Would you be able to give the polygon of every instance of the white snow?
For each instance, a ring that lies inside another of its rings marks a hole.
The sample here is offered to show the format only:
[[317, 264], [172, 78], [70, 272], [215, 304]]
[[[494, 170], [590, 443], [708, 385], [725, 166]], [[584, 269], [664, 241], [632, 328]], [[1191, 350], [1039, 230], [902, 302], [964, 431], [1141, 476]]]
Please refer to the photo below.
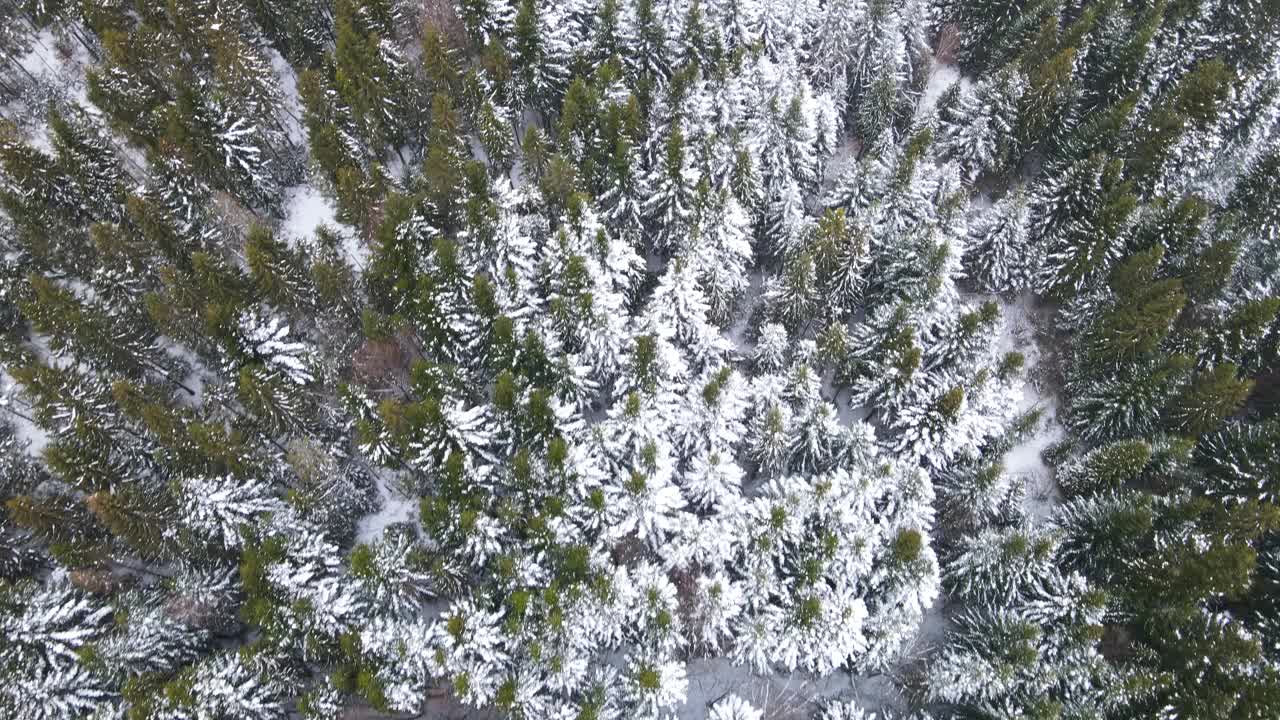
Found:
[[306, 132], [301, 122], [303, 108], [297, 87], [297, 75], [286, 59], [275, 48], [267, 48], [267, 54], [277, 78], [277, 84], [281, 94], [280, 118], [291, 142], [305, 146], [308, 142]]
[[322, 225], [337, 226], [336, 208], [332, 201], [325, 197], [313, 185], [298, 185], [287, 189], [284, 196], [285, 218], [280, 229], [284, 236], [296, 238], [305, 238], [313, 235], [316, 229]]
[[[161, 335], [157, 342], [167, 354], [184, 362], [189, 368], [188, 373], [182, 378], [177, 379], [183, 387], [178, 389], [176, 395], [180, 403], [190, 407], [199, 407], [203, 404], [205, 377], [211, 375], [201, 358], [185, 346]], [[183, 389], [188, 389], [192, 392]]]
[[824, 167], [822, 189], [824, 193], [833, 188], [840, 177], [849, 165], [855, 162], [861, 150], [861, 143], [856, 137], [852, 136], [843, 137]]
[[1044, 404], [1045, 415], [1033, 436], [1011, 450], [1004, 456], [1005, 472], [1015, 477], [1022, 477], [1026, 482], [1023, 506], [1029, 519], [1037, 524], [1047, 521], [1061, 502], [1062, 498], [1054, 478], [1054, 470], [1044, 463], [1041, 454], [1045, 449], [1065, 436], [1065, 431], [1056, 418], [1057, 401], [1049, 397]]
[[919, 102], [917, 112], [922, 112], [934, 109], [942, 95], [956, 82], [966, 83], [969, 81], [962, 78], [959, 68], [955, 65], [950, 63], [938, 63], [934, 66]]
[[755, 352], [755, 342], [749, 338], [747, 333], [751, 317], [763, 291], [764, 281], [762, 272], [758, 270], [751, 270], [749, 277], [749, 284], [740, 301], [736, 312], [733, 324], [723, 333], [731, 341], [742, 357], [748, 359], [752, 358]]
[[1057, 419], [1059, 404], [1053, 389], [1047, 386], [1040, 368], [1044, 358], [1042, 350], [1035, 339], [1036, 310], [1034, 296], [1024, 293], [1012, 301], [1000, 301], [1004, 323], [997, 341], [1001, 352], [1016, 351], [1023, 353], [1026, 361], [1024, 371], [1027, 382], [1017, 410], [1022, 413], [1038, 407], [1042, 409], [1042, 417], [1035, 429], [1024, 441], [1010, 450], [1003, 458], [1006, 474], [1025, 480], [1024, 510], [1035, 523], [1047, 520], [1062, 499], [1055, 482], [1053, 469], [1044, 463], [1041, 454], [1044, 449], [1065, 437], [1065, 430]]
[[473, 158], [477, 161], [489, 165], [490, 161], [486, 150], [475, 133], [469, 133], [466, 137], [466, 142]]
[[398, 183], [409, 183], [413, 169], [413, 148], [409, 145], [405, 145], [385, 155], [383, 165], [383, 169], [390, 178]]
[[725, 658], [692, 659], [687, 665], [688, 689], [686, 701], [680, 708], [677, 715], [680, 720], [702, 720], [707, 717], [709, 707], [727, 694], [735, 694], [762, 710], [765, 718], [808, 718], [824, 699], [856, 699], [863, 709], [873, 712], [886, 709], [905, 710], [905, 703], [888, 675], [862, 677], [840, 672], [821, 677], [807, 672], [775, 673], [764, 675], [753, 673], [748, 667], [734, 664]]
[[48, 433], [42, 428], [31, 421], [31, 409], [17, 394], [18, 387], [15, 381], [4, 369], [0, 367], [0, 421], [8, 422], [14, 429], [18, 446], [33, 458], [40, 458], [50, 441]]
[[[31, 49], [17, 61], [17, 65], [32, 77], [38, 87], [44, 88], [49, 95], [63, 101], [77, 103], [92, 114], [99, 115], [98, 111], [89, 103], [87, 95], [86, 70], [93, 62], [86, 49], [77, 42], [69, 42], [64, 46], [70, 53], [70, 57], [64, 57], [60, 51], [57, 38], [48, 27], [33, 35]], [[46, 152], [51, 152], [48, 129], [43, 114], [45, 108], [42, 104], [39, 108], [27, 108], [39, 114], [35, 119], [34, 127], [29, 127], [29, 139], [36, 147]]]
[[357, 271], [361, 271], [369, 264], [370, 250], [360, 239], [354, 228], [342, 223], [337, 219], [335, 202], [323, 195], [314, 185], [304, 184], [288, 188], [284, 195], [285, 218], [280, 227], [281, 237], [295, 241], [308, 239], [313, 236], [319, 227], [325, 226], [336, 232], [341, 239], [341, 249], [349, 262]]
[[370, 467], [369, 471], [373, 474], [381, 503], [378, 510], [361, 518], [356, 524], [356, 543], [371, 543], [381, 538], [386, 528], [395, 523], [416, 521], [419, 505], [417, 499], [406, 497], [397, 490], [398, 485], [396, 474], [391, 470]]
[[[35, 87], [42, 89], [44, 94], [63, 102], [78, 104], [88, 115], [103, 120], [103, 113], [88, 100], [86, 72], [95, 62], [81, 43], [69, 40], [66, 45], [71, 57], [64, 57], [59, 50], [57, 37], [46, 27], [33, 36], [31, 50], [19, 59], [18, 65], [25, 69], [34, 79]], [[32, 146], [48, 154], [53, 152], [50, 133], [44, 113], [45, 103], [37, 103], [38, 107], [23, 108], [20, 104], [0, 108], [0, 115], [13, 120], [23, 129]], [[131, 145], [123, 135], [108, 126], [107, 131], [113, 140], [115, 148], [133, 179], [141, 184], [147, 177], [147, 163], [144, 151]], [[17, 116], [9, 111], [17, 109]]]
[[905, 656], [908, 660], [917, 657], [922, 656], [942, 647], [953, 624], [950, 620], [950, 608], [946, 606], [946, 594], [940, 594], [933, 604], [924, 614], [916, 638], [906, 652]]

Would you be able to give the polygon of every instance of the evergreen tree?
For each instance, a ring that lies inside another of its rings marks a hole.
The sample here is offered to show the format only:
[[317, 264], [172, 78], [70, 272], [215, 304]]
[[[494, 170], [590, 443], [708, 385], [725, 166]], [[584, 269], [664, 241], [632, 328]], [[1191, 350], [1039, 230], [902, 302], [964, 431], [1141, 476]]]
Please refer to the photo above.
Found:
[[1098, 645], [1107, 598], [1079, 576], [1053, 573], [1032, 587], [1029, 598], [1011, 605], [983, 605], [960, 615], [952, 642], [929, 672], [930, 698], [947, 704], [961, 712], [1004, 713], [1031, 716], [1060, 713], [1068, 708], [1097, 715], [1125, 708], [1125, 678], [1105, 661]]
[[682, 249], [692, 210], [693, 188], [691, 184], [693, 172], [688, 163], [683, 133], [678, 125], [673, 125], [663, 143], [663, 152], [654, 172], [646, 182], [648, 196], [644, 203], [644, 214], [650, 228], [651, 246], [660, 253], [672, 253]]
[[45, 277], [34, 275], [30, 279], [34, 295], [30, 302], [23, 303], [24, 312], [35, 328], [52, 336], [52, 348], [57, 352], [72, 353], [81, 361], [99, 368], [104, 372], [137, 378], [151, 371], [170, 378], [176, 374], [177, 365], [157, 348], [157, 338], [149, 319], [141, 315], [139, 307], [117, 307], [86, 303], [67, 290], [58, 286]]
[[515, 10], [507, 0], [459, 0], [455, 5], [457, 14], [463, 23], [472, 41], [481, 46], [497, 41], [503, 41], [510, 37], [514, 28]]
[[175, 102], [166, 113], [165, 141], [180, 152], [199, 177], [207, 180], [211, 186], [229, 193], [243, 201], [248, 207], [273, 210], [279, 201], [280, 181], [267, 132], [253, 120], [198, 87], [182, 87]]
[[1152, 459], [1152, 448], [1140, 439], [1114, 442], [1095, 449], [1059, 469], [1057, 480], [1064, 490], [1073, 495], [1085, 495], [1120, 489], [1140, 475]]
[[963, 537], [943, 579], [951, 593], [975, 602], [979, 606], [986, 605], [1007, 606], [1042, 581], [1052, 572], [1056, 543], [1052, 533], [1019, 527], [1003, 529], [986, 529], [976, 535]]
[[237, 716], [253, 720], [271, 720], [288, 717], [285, 702], [285, 682], [269, 659], [262, 656], [247, 659], [236, 653], [223, 652], [192, 666], [166, 685], [160, 707], [161, 711], [175, 714], [195, 716], [233, 713]]
[[1276, 434], [1276, 422], [1269, 421], [1258, 424], [1232, 423], [1202, 438], [1196, 449], [1195, 462], [1204, 473], [1197, 480], [1206, 495], [1232, 502], [1242, 502], [1252, 499], [1269, 501], [1273, 495], [1274, 477], [1270, 470], [1275, 460], [1275, 451], [1269, 440]]
[[1016, 70], [1008, 66], [995, 76], [981, 81], [973, 88], [962, 84], [954, 85], [939, 102], [939, 147], [942, 154], [960, 163], [966, 179], [972, 182], [984, 173], [1000, 173], [1008, 167], [1014, 147], [1012, 141], [1018, 118], [1019, 104], [1026, 89], [1026, 79]]
[[419, 118], [425, 117], [424, 106], [407, 61], [387, 36], [392, 28], [388, 23], [378, 21], [375, 14], [362, 11], [354, 0], [341, 0], [335, 4], [335, 29], [336, 41], [333, 56], [333, 88], [349, 112], [357, 133], [378, 156], [389, 146], [397, 149], [409, 142], [412, 133], [420, 129]]
[[77, 106], [65, 116], [56, 110], [50, 110], [49, 121], [60, 172], [70, 186], [67, 190], [82, 199], [83, 209], [97, 219], [115, 221], [121, 220], [125, 190], [125, 176], [103, 129], [93, 124], [86, 113]]
[[1213, 431], [1227, 418], [1239, 410], [1251, 392], [1253, 382], [1238, 377], [1238, 368], [1228, 363], [1197, 373], [1186, 387], [1172, 403], [1168, 411], [1168, 421], [1172, 429], [1193, 437]]
[[537, 0], [521, 0], [514, 21], [511, 44], [517, 94], [523, 103], [547, 113], [558, 106], [568, 83], [567, 55], [572, 51], [562, 33], [564, 29], [553, 26], [550, 8], [541, 8]]
[[1029, 2], [1010, 2], [1006, 0], [949, 0], [942, 4], [943, 17], [957, 26], [960, 34], [960, 58], [965, 66], [972, 71], [986, 70], [993, 67], [999, 67], [1014, 57], [1048, 17], [1056, 22], [1060, 4], [1057, 0], [1033, 0]]
[[1164, 409], [1184, 382], [1190, 369], [1190, 360], [1183, 355], [1162, 356], [1143, 362], [1125, 364], [1113, 374], [1075, 379], [1070, 384], [1071, 407], [1065, 422], [1077, 436], [1091, 442], [1137, 437], [1149, 434], [1157, 428]]
[[1095, 155], [1073, 165], [1061, 176], [1050, 180], [1050, 185], [1040, 192], [1036, 205], [1036, 224], [1040, 230], [1039, 241], [1046, 250], [1046, 262], [1041, 273], [1040, 288], [1049, 293], [1077, 293], [1106, 272], [1121, 252], [1120, 240], [1127, 230], [1129, 219], [1136, 205], [1136, 199], [1122, 178], [1122, 163]]
[[1086, 356], [1094, 363], [1113, 363], [1150, 356], [1170, 332], [1186, 301], [1179, 279], [1156, 279], [1156, 272], [1164, 253], [1158, 246], [1147, 251], [1135, 254], [1114, 269], [1107, 280], [1112, 297], [1110, 308], [1097, 308], [1094, 313], [1101, 311], [1085, 334], [1087, 345]]
[[1039, 271], [1038, 247], [1031, 240], [1031, 198], [1024, 188], [1016, 187], [989, 209], [983, 212], [972, 226], [964, 257], [966, 273], [983, 291], [999, 293], [1018, 292], [1032, 288]]

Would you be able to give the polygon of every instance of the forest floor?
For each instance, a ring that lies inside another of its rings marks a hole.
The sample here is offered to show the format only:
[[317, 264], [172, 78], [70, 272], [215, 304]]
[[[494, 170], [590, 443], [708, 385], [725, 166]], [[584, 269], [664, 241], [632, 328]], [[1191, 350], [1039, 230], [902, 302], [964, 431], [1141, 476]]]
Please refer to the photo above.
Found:
[[1005, 473], [1025, 481], [1024, 509], [1032, 523], [1045, 522], [1063, 499], [1054, 478], [1054, 471], [1043, 459], [1042, 454], [1048, 447], [1066, 438], [1066, 431], [1059, 420], [1061, 388], [1055, 347], [1050, 341], [1051, 311], [1030, 294], [1022, 294], [1012, 301], [1001, 302], [1004, 320], [1000, 342], [1002, 351], [1019, 351], [1026, 357], [1025, 373], [1026, 383], [1018, 412], [1023, 413], [1039, 407], [1042, 411], [1042, 416], [1034, 431], [1004, 455]]

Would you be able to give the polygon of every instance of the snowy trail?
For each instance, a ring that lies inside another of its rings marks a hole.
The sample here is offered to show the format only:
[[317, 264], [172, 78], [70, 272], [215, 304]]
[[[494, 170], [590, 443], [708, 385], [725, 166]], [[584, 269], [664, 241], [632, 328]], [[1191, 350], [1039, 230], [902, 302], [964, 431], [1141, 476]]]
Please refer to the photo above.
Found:
[[1054, 478], [1054, 470], [1043, 461], [1042, 453], [1047, 448], [1067, 436], [1065, 430], [1058, 420], [1059, 402], [1055, 390], [1046, 385], [1042, 366], [1045, 361], [1044, 352], [1035, 338], [1039, 312], [1035, 305], [1035, 299], [1029, 294], [1024, 294], [1011, 301], [1000, 300], [1004, 323], [998, 343], [1001, 352], [1018, 351], [1025, 356], [1024, 372], [1027, 379], [1017, 410], [1019, 414], [1038, 408], [1042, 410], [1042, 418], [1029, 436], [1006, 453], [1003, 458], [1006, 473], [1025, 482], [1024, 508], [1032, 521], [1038, 524], [1047, 521], [1062, 500]]
[[807, 711], [821, 706], [826, 700], [853, 699], [867, 712], [904, 709], [905, 703], [888, 674], [862, 678], [839, 672], [824, 676], [804, 672], [756, 674], [746, 667], [734, 664], [726, 658], [695, 659], [688, 663], [689, 686], [687, 700], [678, 713], [679, 720], [702, 720], [707, 717], [709, 707], [726, 695], [735, 694], [763, 711], [765, 718], [791, 717], [791, 713], [801, 712], [800, 716], [807, 716]]

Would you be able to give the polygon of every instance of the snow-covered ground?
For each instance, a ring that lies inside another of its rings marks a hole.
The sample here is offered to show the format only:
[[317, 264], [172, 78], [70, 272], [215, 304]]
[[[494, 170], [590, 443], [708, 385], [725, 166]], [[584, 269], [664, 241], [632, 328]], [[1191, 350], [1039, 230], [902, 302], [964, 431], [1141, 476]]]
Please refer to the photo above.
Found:
[[963, 79], [957, 66], [949, 63], [936, 63], [933, 68], [917, 108], [918, 113], [935, 108], [939, 99], [955, 82], [967, 83], [968, 81]]
[[[362, 272], [369, 262], [369, 251], [355, 229], [338, 221], [335, 203], [310, 182], [286, 188], [283, 199], [283, 220], [278, 230], [286, 240], [296, 242], [309, 240], [320, 226], [324, 226], [335, 232], [342, 241], [341, 247], [343, 254], [356, 272]], [[281, 100], [279, 118], [291, 142], [304, 148], [308, 147], [309, 141], [306, 129], [302, 122], [304, 111], [297, 85], [296, 71], [275, 48], [267, 48], [267, 54], [276, 77]]]
[[276, 49], [268, 47], [266, 51], [277, 79], [277, 84], [281, 95], [280, 117], [290, 141], [296, 144], [306, 145], [308, 141], [305, 129], [302, 124], [303, 108], [297, 86], [297, 76], [295, 70]]
[[687, 666], [689, 684], [687, 700], [679, 709], [678, 716], [681, 720], [702, 720], [707, 717], [709, 707], [727, 694], [736, 694], [762, 711], [765, 718], [810, 717], [814, 709], [822, 706], [825, 701], [854, 699], [865, 710], [903, 709], [905, 703], [889, 675], [860, 677], [841, 672], [820, 676], [805, 672], [757, 674], [724, 658], [690, 660]]
[[1042, 416], [1034, 431], [1004, 456], [1005, 472], [1013, 477], [1023, 479], [1025, 483], [1024, 508], [1034, 522], [1046, 521], [1062, 498], [1054, 478], [1054, 470], [1043, 461], [1042, 452], [1049, 446], [1065, 437], [1065, 430], [1058, 420], [1059, 404], [1055, 389], [1049, 384], [1045, 353], [1037, 341], [1036, 324], [1042, 316], [1032, 295], [1024, 294], [1011, 301], [1001, 301], [1004, 322], [998, 342], [1001, 352], [1018, 351], [1024, 355], [1026, 384], [1017, 409], [1020, 414], [1040, 407]]
[[31, 411], [27, 404], [17, 395], [15, 380], [0, 367], [0, 419], [7, 422], [14, 428], [19, 447], [23, 449], [33, 458], [41, 457], [50, 440], [48, 433], [30, 420]]
[[755, 342], [750, 335], [750, 321], [763, 292], [764, 286], [764, 276], [762, 271], [757, 269], [750, 271], [748, 286], [742, 297], [732, 325], [724, 331], [724, 335], [731, 341], [743, 360], [750, 360], [755, 354]]
[[[46, 28], [35, 35], [29, 51], [19, 59], [17, 64], [31, 82], [30, 92], [42, 95], [43, 99], [77, 103], [92, 115], [100, 115], [99, 111], [89, 103], [87, 95], [86, 70], [92, 62], [87, 50], [76, 42], [61, 43], [51, 30]], [[44, 115], [45, 103], [18, 102], [0, 109], [0, 116], [14, 120], [25, 132], [33, 145], [44, 152], [53, 152], [47, 122]], [[23, 116], [23, 109], [36, 114]]]
[[188, 371], [184, 377], [173, 379], [182, 384], [176, 396], [180, 402], [191, 407], [198, 407], [204, 402], [204, 391], [205, 379], [213, 375], [208, 369], [202, 359], [194, 352], [183, 345], [162, 336], [159, 340], [159, 344], [167, 354], [181, 361], [187, 365]]
[[420, 505], [416, 499], [404, 496], [398, 489], [399, 485], [395, 472], [384, 468], [368, 467], [369, 472], [373, 475], [380, 503], [377, 510], [360, 518], [356, 526], [356, 542], [368, 544], [378, 540], [388, 526], [401, 522], [416, 522]]
[[362, 272], [369, 263], [370, 251], [354, 229], [338, 221], [334, 201], [325, 196], [313, 185], [303, 184], [288, 188], [284, 194], [284, 218], [280, 227], [281, 236], [291, 242], [305, 241], [310, 239], [319, 227], [324, 226], [335, 232], [341, 240], [341, 249], [348, 262], [356, 272]]

